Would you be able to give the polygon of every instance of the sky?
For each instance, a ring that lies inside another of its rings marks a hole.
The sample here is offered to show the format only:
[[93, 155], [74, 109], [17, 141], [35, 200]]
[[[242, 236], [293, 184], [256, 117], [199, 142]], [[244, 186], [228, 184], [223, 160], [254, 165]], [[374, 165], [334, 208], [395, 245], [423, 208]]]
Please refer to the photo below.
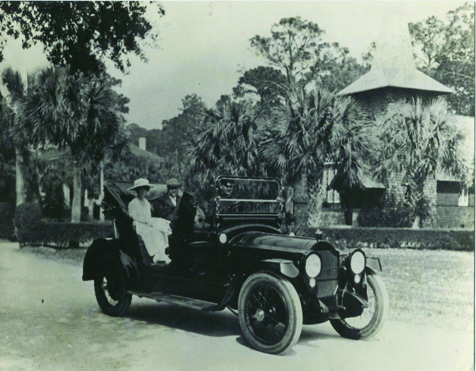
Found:
[[[122, 80], [121, 93], [130, 98], [129, 113], [126, 117], [128, 123], [135, 123], [147, 129], [160, 129], [162, 121], [173, 117], [180, 113], [183, 98], [189, 94], [196, 94], [201, 97], [208, 107], [212, 107], [222, 94], [231, 94], [240, 76], [240, 72], [267, 63], [264, 58], [256, 55], [250, 47], [249, 39], [256, 35], [269, 36], [271, 26], [282, 18], [299, 16], [304, 19], [315, 22], [326, 32], [325, 40], [338, 43], [349, 48], [352, 56], [358, 57], [368, 50], [370, 44], [377, 39], [384, 19], [388, 16], [388, 1], [211, 1], [164, 1], [165, 16], [159, 17], [151, 11], [146, 15], [159, 31], [159, 39], [155, 48], [146, 47], [147, 64], [134, 56], [130, 58], [132, 65], [126, 76], [111, 68], [110, 73]], [[448, 12], [464, 3], [454, 1], [399, 1], [396, 16], [407, 22], [419, 22], [433, 15], [443, 20]], [[5, 50], [5, 59], [0, 65], [0, 71], [9, 65], [25, 74], [48, 64], [40, 46], [24, 51], [18, 42], [9, 42]]]

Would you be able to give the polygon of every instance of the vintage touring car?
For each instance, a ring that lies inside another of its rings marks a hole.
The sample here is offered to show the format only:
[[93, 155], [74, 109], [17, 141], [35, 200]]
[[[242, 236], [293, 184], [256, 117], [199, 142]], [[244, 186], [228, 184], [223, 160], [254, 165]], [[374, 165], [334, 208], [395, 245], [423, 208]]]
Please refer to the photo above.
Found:
[[[120, 182], [108, 182], [105, 187], [104, 212], [114, 223], [115, 237], [95, 240], [86, 253], [83, 270], [83, 280], [93, 280], [97, 301], [103, 313], [113, 316], [124, 316], [130, 307], [132, 295], [199, 308], [206, 311], [219, 311], [228, 308], [237, 314], [244, 337], [253, 348], [267, 353], [278, 354], [289, 350], [299, 339], [303, 324], [316, 324], [328, 321], [341, 336], [352, 339], [367, 338], [376, 334], [382, 327], [388, 310], [388, 296], [383, 282], [378, 273], [381, 269], [379, 258], [368, 258], [361, 249], [342, 254], [331, 244], [322, 240], [318, 234], [316, 238], [295, 237], [283, 232], [283, 203], [279, 181], [273, 179], [221, 176], [216, 179], [215, 197], [211, 202], [210, 212], [205, 223], [196, 223], [197, 200], [192, 193], [184, 192], [177, 209], [170, 236], [168, 252], [171, 262], [167, 264], [153, 263], [127, 212], [127, 203], [134, 197], [127, 192], [127, 184]], [[218, 187], [225, 181], [233, 184], [233, 194], [225, 197], [218, 195]]]

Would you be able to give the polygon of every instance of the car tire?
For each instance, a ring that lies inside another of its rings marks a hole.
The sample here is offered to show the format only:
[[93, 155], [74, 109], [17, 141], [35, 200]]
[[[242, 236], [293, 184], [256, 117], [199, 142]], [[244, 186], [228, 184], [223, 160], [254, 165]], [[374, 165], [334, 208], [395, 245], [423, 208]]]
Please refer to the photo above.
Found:
[[132, 295], [127, 293], [126, 286], [126, 280], [123, 267], [117, 260], [111, 257], [104, 257], [102, 263], [101, 273], [95, 278], [94, 283], [95, 294], [97, 302], [103, 313], [116, 317], [125, 315], [129, 308], [132, 300]]
[[238, 305], [239, 321], [244, 337], [253, 348], [266, 353], [277, 354], [284, 353], [293, 347], [301, 335], [303, 320], [302, 309], [300, 299], [293, 285], [285, 279], [263, 272], [258, 272], [247, 278], [240, 291]]
[[[388, 314], [389, 302], [388, 296], [385, 285], [381, 277], [371, 272], [367, 277], [368, 283], [367, 287], [369, 300], [369, 307], [364, 309], [363, 313], [358, 319], [350, 318], [331, 319], [330, 322], [332, 326], [342, 337], [356, 340], [370, 338], [380, 331]], [[365, 323], [366, 321], [365, 316], [369, 317], [368, 321], [365, 325], [359, 326], [358, 321], [361, 317]]]

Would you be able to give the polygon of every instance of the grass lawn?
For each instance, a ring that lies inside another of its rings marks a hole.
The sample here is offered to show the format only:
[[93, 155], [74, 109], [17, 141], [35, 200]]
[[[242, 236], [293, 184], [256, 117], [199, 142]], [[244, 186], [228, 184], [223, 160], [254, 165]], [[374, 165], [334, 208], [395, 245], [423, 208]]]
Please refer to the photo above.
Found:
[[[387, 249], [365, 249], [366, 255], [380, 257], [383, 270], [382, 275], [388, 291], [390, 302], [389, 320], [435, 325], [439, 327], [465, 330], [473, 328], [474, 306], [474, 252], [435, 250]], [[43, 256], [70, 264], [81, 265], [84, 258], [85, 249], [73, 249], [57, 250], [41, 247], [23, 247], [21, 251], [38, 254]]]
[[388, 291], [390, 302], [389, 320], [393, 320], [435, 325], [440, 327], [458, 329], [473, 329], [474, 307], [474, 252], [469, 252], [438, 250], [385, 249], [367, 249], [366, 253], [370, 256], [380, 257], [383, 271], [382, 275]]

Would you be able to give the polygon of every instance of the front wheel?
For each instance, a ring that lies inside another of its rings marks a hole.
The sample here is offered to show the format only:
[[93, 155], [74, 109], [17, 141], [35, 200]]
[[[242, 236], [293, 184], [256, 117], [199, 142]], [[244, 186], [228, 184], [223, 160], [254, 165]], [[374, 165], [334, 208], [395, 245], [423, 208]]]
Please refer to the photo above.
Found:
[[294, 346], [301, 334], [303, 321], [302, 309], [300, 299], [293, 285], [285, 279], [276, 277], [267, 273], [260, 272], [252, 275], [244, 282], [239, 295], [238, 308], [240, 325], [245, 338], [253, 348], [266, 353], [277, 354], [285, 352]]
[[111, 257], [105, 257], [102, 266], [103, 268], [100, 274], [94, 279], [94, 286], [96, 298], [99, 306], [104, 313], [111, 316], [124, 316], [130, 306], [132, 298], [132, 295], [127, 293], [126, 286], [126, 279], [124, 275], [124, 270], [121, 264]]
[[331, 319], [330, 322], [334, 329], [343, 337], [355, 340], [369, 338], [375, 335], [382, 327], [388, 313], [389, 301], [386, 289], [382, 279], [376, 274], [371, 273], [367, 275], [368, 283], [367, 287], [368, 303], [368, 307], [364, 309], [361, 315], [357, 317], [353, 317], [336, 319]]

